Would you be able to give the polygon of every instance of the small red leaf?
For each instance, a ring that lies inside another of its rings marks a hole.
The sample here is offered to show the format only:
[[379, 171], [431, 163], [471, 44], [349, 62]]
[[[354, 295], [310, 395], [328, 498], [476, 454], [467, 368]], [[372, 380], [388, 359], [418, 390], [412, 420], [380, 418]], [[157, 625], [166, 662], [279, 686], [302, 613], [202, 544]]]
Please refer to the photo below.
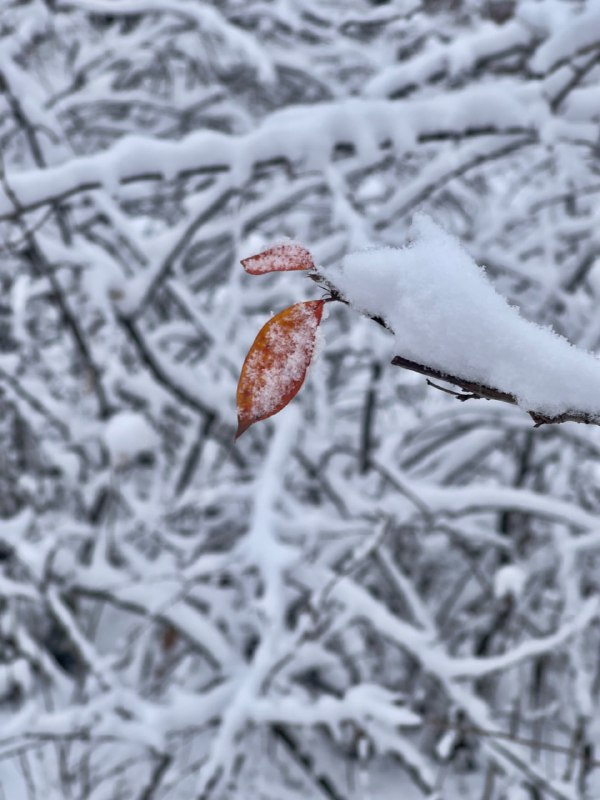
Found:
[[313, 354], [317, 330], [322, 317], [324, 300], [297, 303], [277, 314], [262, 327], [248, 353], [243, 365], [237, 389], [238, 428], [236, 439], [253, 424], [274, 415], [287, 405], [297, 393], [302, 385]]
[[248, 274], [257, 275], [278, 271], [310, 270], [315, 267], [311, 254], [307, 249], [298, 244], [290, 243], [275, 246], [261, 253], [240, 261]]

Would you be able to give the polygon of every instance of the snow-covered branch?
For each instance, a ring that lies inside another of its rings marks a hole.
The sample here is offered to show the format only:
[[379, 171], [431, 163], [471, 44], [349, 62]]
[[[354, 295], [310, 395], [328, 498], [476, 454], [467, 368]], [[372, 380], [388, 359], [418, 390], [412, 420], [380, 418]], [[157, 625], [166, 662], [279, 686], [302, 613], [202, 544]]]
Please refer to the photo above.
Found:
[[481, 398], [519, 405], [530, 414], [536, 426], [569, 421], [600, 424], [600, 362], [595, 356], [577, 349], [552, 331], [538, 326], [524, 319], [499, 296], [485, 275], [455, 240], [427, 219], [421, 218], [415, 226], [413, 241], [403, 249], [373, 249], [348, 255], [339, 267], [328, 269], [325, 281], [333, 297], [350, 304], [392, 332], [399, 352], [391, 361], [395, 365], [459, 387], [463, 391], [455, 396], [462, 401]]

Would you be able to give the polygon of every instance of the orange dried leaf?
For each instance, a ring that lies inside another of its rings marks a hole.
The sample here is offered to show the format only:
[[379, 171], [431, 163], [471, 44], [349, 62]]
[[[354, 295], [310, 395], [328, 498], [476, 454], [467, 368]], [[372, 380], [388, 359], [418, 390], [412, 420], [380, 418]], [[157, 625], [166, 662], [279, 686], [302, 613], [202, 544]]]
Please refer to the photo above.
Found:
[[324, 300], [297, 303], [277, 314], [262, 327], [248, 353], [243, 365], [237, 389], [238, 428], [236, 439], [253, 424], [274, 415], [287, 405], [297, 393], [302, 385], [313, 354], [317, 330], [322, 317]]
[[275, 246], [261, 253], [240, 261], [248, 274], [257, 275], [278, 271], [310, 270], [315, 267], [311, 254], [307, 249], [298, 244], [290, 243]]

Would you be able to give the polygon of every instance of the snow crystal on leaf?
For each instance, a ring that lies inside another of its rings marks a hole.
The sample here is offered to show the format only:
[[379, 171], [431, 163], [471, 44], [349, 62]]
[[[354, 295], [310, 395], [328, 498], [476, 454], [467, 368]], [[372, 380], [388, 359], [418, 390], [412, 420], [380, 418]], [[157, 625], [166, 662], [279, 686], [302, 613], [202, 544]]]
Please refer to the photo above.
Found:
[[238, 420], [238, 437], [253, 423], [273, 415], [285, 407], [296, 394], [303, 383], [307, 369], [313, 355], [316, 333], [322, 317], [323, 301], [310, 301], [294, 305], [275, 316], [261, 329], [252, 346], [243, 365], [237, 392]]
[[286, 242], [274, 246], [265, 251], [253, 256], [243, 259], [241, 263], [249, 274], [257, 275], [280, 271], [308, 270], [315, 267], [310, 253], [302, 245], [292, 242]]

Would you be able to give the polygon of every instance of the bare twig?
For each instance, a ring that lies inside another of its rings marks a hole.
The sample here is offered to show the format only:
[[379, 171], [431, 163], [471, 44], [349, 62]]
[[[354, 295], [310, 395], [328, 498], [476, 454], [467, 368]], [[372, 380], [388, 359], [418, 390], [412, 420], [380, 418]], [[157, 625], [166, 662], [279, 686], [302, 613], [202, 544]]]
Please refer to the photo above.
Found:
[[171, 764], [172, 758], [169, 754], [163, 754], [157, 759], [148, 783], [144, 788], [139, 796], [138, 800], [151, 800], [156, 796], [166, 772]]
[[[468, 396], [458, 395], [458, 399], [481, 398], [491, 400], [495, 400], [514, 405], [518, 405], [517, 398], [512, 394], [458, 376], [452, 375], [425, 365], [414, 362], [401, 356], [395, 356], [390, 363], [426, 376], [430, 378], [435, 378], [454, 385], [469, 393]], [[537, 427], [547, 424], [557, 424], [570, 421], [587, 424], [600, 425], [600, 414], [594, 415], [587, 412], [569, 411], [553, 416], [533, 410], [527, 411]]]

